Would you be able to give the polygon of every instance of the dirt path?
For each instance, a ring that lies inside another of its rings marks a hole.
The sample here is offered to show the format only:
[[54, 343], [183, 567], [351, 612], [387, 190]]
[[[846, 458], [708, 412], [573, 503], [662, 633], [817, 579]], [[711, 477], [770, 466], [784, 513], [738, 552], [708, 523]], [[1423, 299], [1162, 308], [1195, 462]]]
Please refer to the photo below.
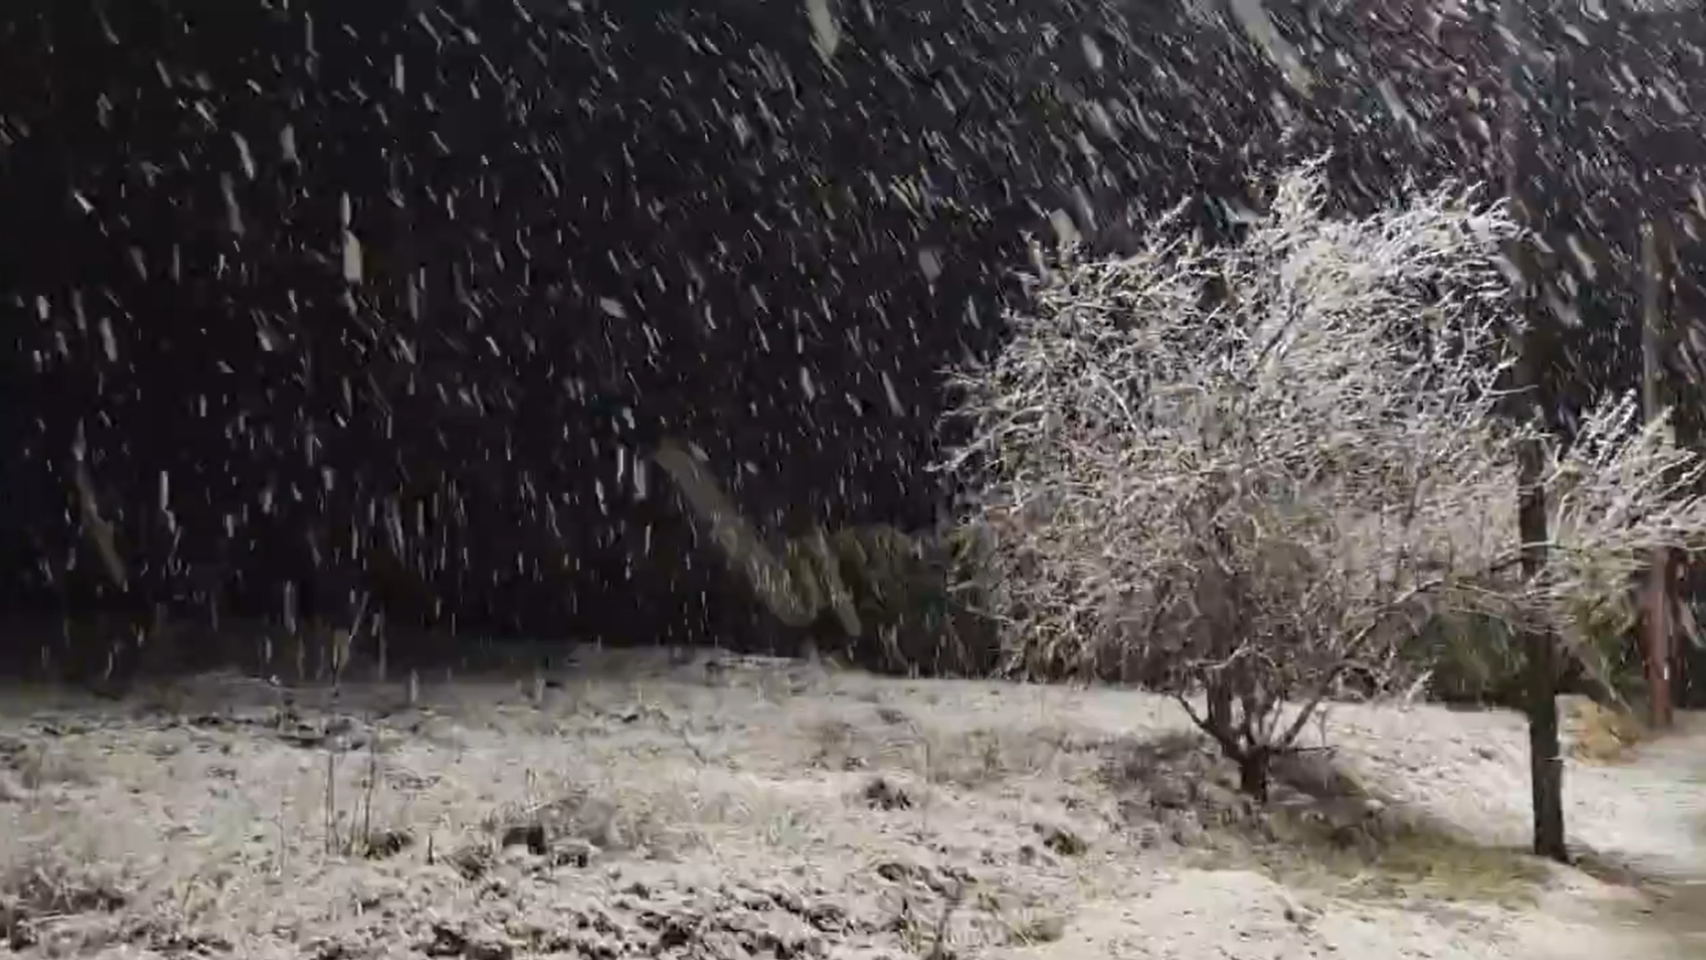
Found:
[[1677, 730], [1640, 746], [1628, 763], [1597, 767], [1581, 766], [1570, 771], [1589, 791], [1620, 794], [1622, 802], [1615, 816], [1591, 819], [1578, 835], [1594, 848], [1618, 851], [1629, 860], [1629, 865], [1655, 877], [1681, 882], [1706, 878], [1706, 715], [1681, 716]]
[[1589, 819], [1574, 833], [1589, 846], [1609, 856], [1648, 880], [1655, 894], [1651, 910], [1636, 921], [1676, 937], [1681, 957], [1706, 957], [1706, 715], [1680, 716], [1677, 731], [1641, 746], [1629, 763], [1606, 767], [1581, 767], [1570, 772], [1582, 783], [1579, 793], [1619, 793], [1625, 800], [1613, 815]]
[[[1560, 923], [1530, 925], [1531, 955], [1592, 955], [1607, 948], [1624, 956], [1706, 959], [1706, 714], [1679, 715], [1677, 730], [1643, 744], [1617, 763], [1568, 762], [1565, 777], [1566, 823], [1572, 848], [1584, 857], [1584, 871], [1565, 871], [1544, 910]], [[1334, 737], [1355, 753], [1353, 762], [1374, 780], [1393, 786], [1405, 800], [1467, 830], [1487, 844], [1526, 847], [1531, 829], [1526, 730], [1522, 717], [1512, 713], [1448, 711], [1430, 707], [1404, 709], [1339, 707]], [[1603, 935], [1622, 945], [1582, 948]]]

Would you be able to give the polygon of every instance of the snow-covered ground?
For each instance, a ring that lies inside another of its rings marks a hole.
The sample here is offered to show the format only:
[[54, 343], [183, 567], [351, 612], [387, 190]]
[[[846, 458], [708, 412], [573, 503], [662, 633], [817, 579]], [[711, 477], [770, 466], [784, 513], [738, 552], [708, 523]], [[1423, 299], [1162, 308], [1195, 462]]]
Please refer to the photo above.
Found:
[[1273, 811], [1254, 811], [1227, 787], [1229, 772], [1190, 736], [1182, 714], [1164, 699], [1123, 691], [876, 678], [802, 663], [590, 653], [550, 684], [490, 678], [424, 685], [412, 706], [398, 684], [287, 692], [235, 677], [200, 678], [114, 703], [15, 689], [0, 698], [0, 923], [23, 955], [315, 957], [459, 956], [480, 960], [525, 956], [747, 958], [1089, 957], [1272, 960], [1311, 957], [1526, 958], [1706, 956], [1706, 897], [1687, 881], [1706, 878], [1706, 735], [1683, 733], [1616, 767], [1571, 767], [1568, 780], [1571, 833], [1600, 861], [1630, 868], [1586, 872], [1543, 865], [1515, 852], [1527, 835], [1526, 733], [1516, 715], [1431, 708], [1335, 707], [1324, 729], [1339, 776], [1320, 754], [1288, 768]]

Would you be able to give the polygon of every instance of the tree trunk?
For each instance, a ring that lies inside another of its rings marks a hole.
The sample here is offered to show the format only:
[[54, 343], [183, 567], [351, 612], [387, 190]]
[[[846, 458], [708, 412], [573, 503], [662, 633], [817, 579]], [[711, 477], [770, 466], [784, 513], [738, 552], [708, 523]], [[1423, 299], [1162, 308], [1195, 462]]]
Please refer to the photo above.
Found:
[[[1531, 788], [1534, 823], [1533, 848], [1535, 854], [1568, 863], [1562, 797], [1562, 765], [1559, 722], [1556, 694], [1558, 672], [1555, 639], [1550, 630], [1533, 627], [1525, 628], [1527, 708], [1530, 744]], [[1525, 579], [1540, 575], [1546, 563], [1548, 532], [1545, 489], [1542, 482], [1543, 454], [1537, 438], [1524, 444], [1519, 461], [1519, 527], [1522, 540], [1522, 563]]]
[[1269, 799], [1269, 794], [1271, 767], [1271, 755], [1268, 750], [1260, 748], [1251, 748], [1238, 762], [1241, 792], [1262, 804], [1266, 804]]
[[[1517, 387], [1528, 401], [1523, 405], [1536, 430], [1518, 452], [1519, 529], [1523, 576], [1530, 581], [1544, 574], [1549, 536], [1544, 480], [1545, 458], [1542, 438], [1551, 421], [1544, 384], [1542, 317], [1535, 289], [1538, 279], [1526, 236], [1513, 243], [1510, 253], [1520, 279], [1519, 308], [1525, 321], [1518, 345]], [[1563, 815], [1555, 639], [1550, 630], [1530, 625], [1522, 636], [1527, 655], [1525, 685], [1530, 741], [1531, 787], [1534, 822], [1533, 849], [1537, 855], [1568, 862]], [[1501, 145], [1504, 153], [1505, 189], [1516, 215], [1527, 227], [1534, 212], [1526, 201], [1524, 188], [1528, 181], [1527, 69], [1523, 56], [1528, 23], [1520, 0], [1501, 0], [1498, 10], [1499, 28], [1504, 45], [1504, 85], [1501, 95]]]
[[[1643, 652], [1651, 725], [1656, 729], [1668, 728], [1673, 721], [1671, 666], [1672, 656], [1671, 590], [1672, 586], [1670, 550], [1659, 549], [1652, 556], [1642, 619]], [[1641, 227], [1642, 267], [1642, 396], [1644, 416], [1650, 423], [1662, 413], [1664, 405], [1661, 387], [1662, 366], [1663, 264], [1654, 225], [1648, 220]]]
[[1207, 716], [1212, 735], [1226, 745], [1238, 744], [1238, 734], [1233, 713], [1233, 697], [1229, 681], [1221, 674], [1211, 678], [1207, 685], [1205, 696], [1208, 711]]

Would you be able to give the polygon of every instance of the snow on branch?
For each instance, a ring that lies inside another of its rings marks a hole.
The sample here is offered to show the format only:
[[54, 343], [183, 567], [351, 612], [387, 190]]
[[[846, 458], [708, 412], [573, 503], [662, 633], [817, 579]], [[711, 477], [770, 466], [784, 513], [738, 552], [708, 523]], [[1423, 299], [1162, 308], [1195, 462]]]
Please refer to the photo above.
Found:
[[1517, 567], [1516, 451], [1531, 429], [1506, 391], [1518, 323], [1502, 249], [1520, 233], [1504, 206], [1452, 185], [1359, 220], [1327, 217], [1320, 161], [1283, 175], [1267, 211], [1233, 244], [1211, 246], [1157, 229], [1133, 257], [1077, 262], [1069, 252], [1034, 284], [1030, 306], [1009, 316], [1011, 339], [993, 360], [956, 369], [949, 378], [970, 436], [943, 461], [973, 491], [966, 521], [989, 550], [976, 586], [1003, 627], [1015, 671], [1114, 673], [1186, 696], [1209, 694], [1209, 712], [1228, 711], [1209, 732], [1257, 751], [1287, 747], [1283, 703], [1310, 703], [1354, 683], [1373, 690], [1394, 679], [1394, 646], [1443, 605], [1465, 606], [1570, 633], [1581, 606], [1621, 602], [1649, 549], [1698, 545], [1706, 528], [1706, 504], [1690, 493], [1702, 463], [1641, 422], [1632, 400], [1617, 396], [1591, 414], [1580, 437], [1566, 452], [1549, 443], [1555, 541], [1546, 573], [1528, 582]]

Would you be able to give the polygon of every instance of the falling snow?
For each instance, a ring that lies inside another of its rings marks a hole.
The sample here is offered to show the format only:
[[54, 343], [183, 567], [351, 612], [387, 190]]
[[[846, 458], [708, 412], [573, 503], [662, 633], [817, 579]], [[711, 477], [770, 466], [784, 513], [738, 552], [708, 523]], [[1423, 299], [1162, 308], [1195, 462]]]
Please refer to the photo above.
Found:
[[[114, 590], [85, 556], [76, 466], [146, 595], [189, 608], [221, 602], [275, 616], [373, 591], [400, 617], [451, 618], [472, 631], [697, 638], [753, 629], [749, 603], [648, 468], [648, 453], [667, 438], [693, 445], [777, 536], [860, 522], [922, 528], [950, 507], [928, 469], [942, 425], [942, 372], [999, 344], [1003, 303], [1022, 295], [1033, 252], [1064, 243], [1117, 254], [1136, 242], [1133, 225], [1187, 197], [1184, 225], [1211, 238], [1237, 229], [1268, 169], [1331, 149], [1338, 204], [1363, 208], [1444, 176], [1505, 184], [1504, 107], [1514, 102], [1529, 147], [1541, 299], [1560, 320], [1560, 407], [1571, 408], [1638, 371], [1636, 312], [1639, 222], [1661, 212], [1682, 270], [1672, 292], [1677, 311], [1698, 311], [1706, 168], [1706, 27], [1693, 3], [1633, 12], [1619, 4], [1565, 6], [1532, 22], [1514, 54], [1479, 4], [1287, 4], [1249, 0], [1130, 4], [1005, 0], [899, 5], [843, 0], [653, 6], [597, 3], [309, 4], [275, 2], [180, 11], [171, 4], [66, 5], [0, 33], [0, 182], [7, 222], [0, 294], [12, 309], [7, 523], [33, 546], [11, 588], [41, 604], [92, 601]], [[1667, 362], [1681, 381], [1698, 382], [1704, 336], [1688, 327]]]

